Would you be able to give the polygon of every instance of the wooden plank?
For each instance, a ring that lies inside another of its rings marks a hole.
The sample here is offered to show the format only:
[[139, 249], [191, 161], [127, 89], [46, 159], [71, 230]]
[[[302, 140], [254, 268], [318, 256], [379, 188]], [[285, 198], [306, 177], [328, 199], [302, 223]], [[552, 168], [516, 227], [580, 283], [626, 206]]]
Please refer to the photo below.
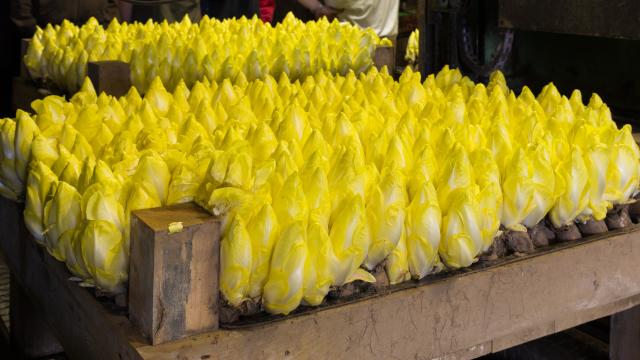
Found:
[[610, 343], [610, 359], [614, 360], [635, 359], [640, 359], [640, 306], [636, 306], [625, 311], [615, 314], [611, 318]]
[[55, 336], [60, 342], [69, 358], [76, 359], [141, 359], [134, 347], [144, 344], [144, 339], [136, 333], [125, 316], [111, 314], [85, 289], [78, 286], [76, 282], [69, 281], [70, 275], [65, 266], [46, 253], [33, 240], [24, 226], [22, 215], [23, 206], [0, 197], [0, 219], [3, 231], [0, 237], [0, 247], [17, 282], [43, 316], [43, 320], [50, 326]]
[[531, 31], [539, 31], [629, 39], [640, 40], [640, 33], [637, 28], [638, 18], [640, 14], [640, 3], [636, 0], [620, 0], [616, 1], [604, 0], [501, 0], [499, 4], [499, 26]]
[[[218, 297], [219, 250], [220, 246], [219, 221], [197, 205], [190, 203], [161, 208], [136, 211], [132, 215], [132, 226], [129, 289], [129, 318], [153, 344], [181, 338], [190, 335], [218, 329]], [[182, 228], [178, 231], [169, 231], [169, 225], [179, 223]]]
[[582, 311], [577, 311], [558, 318], [546, 323], [518, 332], [513, 333], [501, 338], [494, 339], [492, 343], [492, 352], [496, 352], [545, 336], [569, 329], [587, 322], [613, 314], [623, 309], [627, 309], [640, 303], [640, 295], [636, 295], [629, 298], [625, 298], [618, 301]]
[[380, 358], [434, 358], [447, 356], [472, 357], [514, 345], [640, 304], [640, 279], [636, 275], [640, 269], [640, 240], [638, 226], [615, 235], [511, 262], [504, 265], [459, 275], [419, 287], [407, 289], [387, 295], [302, 316], [240, 330], [223, 330], [153, 347], [145, 346], [137, 349], [144, 358], [155, 359], [183, 358], [194, 359], [209, 356], [221, 359], [244, 358], [276, 358], [288, 356], [303, 358], [323, 357], [336, 359], [373, 357]]
[[118, 97], [125, 95], [129, 90], [131, 86], [130, 73], [130, 67], [128, 63], [120, 61], [98, 61], [96, 62], [89, 62], [87, 68], [88, 77], [90, 78], [95, 89], [98, 94], [104, 92], [110, 95]]

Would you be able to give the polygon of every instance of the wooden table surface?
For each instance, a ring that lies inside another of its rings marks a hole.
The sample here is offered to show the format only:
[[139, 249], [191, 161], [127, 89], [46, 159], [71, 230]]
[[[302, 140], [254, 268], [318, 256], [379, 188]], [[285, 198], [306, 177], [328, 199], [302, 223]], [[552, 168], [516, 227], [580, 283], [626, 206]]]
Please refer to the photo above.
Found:
[[244, 329], [223, 329], [152, 347], [130, 323], [125, 315], [111, 313], [86, 290], [69, 280], [70, 275], [64, 265], [51, 257], [32, 241], [23, 225], [20, 205], [1, 199], [0, 218], [4, 225], [0, 244], [14, 277], [38, 308], [70, 358], [123, 359], [175, 359], [304, 358], [471, 358], [503, 349], [595, 319], [629, 309], [640, 304], [640, 236], [639, 225], [572, 243], [559, 244], [527, 256], [505, 258], [486, 268], [472, 269], [401, 286], [393, 292], [349, 304]]

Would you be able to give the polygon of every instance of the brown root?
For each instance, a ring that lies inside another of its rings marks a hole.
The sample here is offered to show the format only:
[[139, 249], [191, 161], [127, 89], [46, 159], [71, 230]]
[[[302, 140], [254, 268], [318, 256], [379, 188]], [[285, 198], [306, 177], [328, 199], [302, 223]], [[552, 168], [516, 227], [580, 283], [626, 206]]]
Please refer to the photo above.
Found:
[[259, 300], [257, 299], [251, 299], [244, 301], [240, 306], [238, 310], [239, 310], [240, 316], [244, 316], [253, 315], [260, 312], [261, 310], [261, 304]]
[[488, 261], [495, 260], [499, 258], [504, 257], [507, 253], [507, 249], [504, 232], [495, 238], [492, 244], [484, 253], [480, 255], [480, 260], [484, 261]]
[[234, 307], [225, 300], [220, 298], [221, 305], [219, 310], [219, 314], [220, 322], [228, 324], [238, 321], [241, 316], [247, 316], [254, 315], [262, 311], [261, 303], [259, 299], [250, 299], [243, 302], [238, 307]]
[[579, 239], [582, 237], [580, 232], [577, 226], [573, 223], [566, 225], [559, 228], [553, 228], [556, 235], [556, 239], [559, 241], [574, 241]]
[[376, 266], [371, 272], [374, 277], [375, 277], [376, 281], [372, 286], [378, 291], [379, 291], [389, 286], [389, 279], [385, 270], [386, 260]]
[[534, 245], [532, 240], [527, 231], [516, 231], [508, 230], [504, 232], [505, 236], [505, 240], [507, 249], [513, 252], [518, 253], [529, 253], [534, 251]]
[[640, 193], [633, 197], [636, 201], [628, 205], [628, 212], [630, 217], [633, 221], [637, 223], [640, 222]]
[[605, 221], [607, 226], [609, 230], [614, 230], [623, 228], [632, 225], [631, 217], [630, 219], [629, 214], [629, 205], [616, 205], [607, 215]]
[[583, 236], [587, 236], [592, 235], [604, 233], [608, 231], [607, 225], [604, 220], [597, 220], [591, 219], [584, 223], [578, 222], [577, 226], [578, 226], [579, 230]]
[[535, 247], [542, 247], [550, 245], [550, 241], [555, 239], [555, 234], [546, 226], [544, 221], [542, 221], [531, 228], [528, 229], [528, 233]]
[[222, 305], [219, 310], [219, 319], [221, 323], [225, 323], [227, 324], [236, 322], [240, 316], [240, 311], [230, 305], [225, 301], [223, 301]]
[[343, 285], [338, 288], [338, 297], [343, 298], [351, 297], [358, 293], [359, 293], [359, 289], [355, 281]]

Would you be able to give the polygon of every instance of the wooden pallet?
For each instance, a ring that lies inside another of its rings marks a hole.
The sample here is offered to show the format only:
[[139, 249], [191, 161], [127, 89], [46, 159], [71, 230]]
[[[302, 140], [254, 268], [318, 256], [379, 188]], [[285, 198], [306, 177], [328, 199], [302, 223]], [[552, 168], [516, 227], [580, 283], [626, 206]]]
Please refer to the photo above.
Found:
[[[0, 199], [0, 218], [4, 226], [0, 244], [16, 281], [22, 287], [64, 348], [69, 358], [122, 359], [172, 359], [304, 358], [470, 358], [497, 351], [640, 305], [640, 225], [571, 243], [560, 244], [527, 256], [504, 258], [487, 267], [478, 267], [445, 276], [440, 276], [368, 299], [239, 329], [220, 329], [153, 346], [125, 315], [113, 311], [103, 305], [87, 290], [72, 281], [66, 267], [37, 246], [24, 227], [21, 205]], [[622, 336], [637, 328], [638, 310], [618, 314], [617, 334], [612, 342], [617, 349], [628, 349], [634, 338]], [[131, 243], [139, 241], [135, 231]], [[177, 255], [172, 261], [181, 261]]]

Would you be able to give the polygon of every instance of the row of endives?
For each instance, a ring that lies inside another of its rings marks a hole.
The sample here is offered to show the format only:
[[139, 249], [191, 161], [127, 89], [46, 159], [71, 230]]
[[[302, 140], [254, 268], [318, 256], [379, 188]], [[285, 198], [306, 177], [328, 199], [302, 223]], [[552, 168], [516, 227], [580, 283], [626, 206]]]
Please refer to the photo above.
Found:
[[292, 79], [302, 79], [321, 70], [344, 74], [351, 69], [357, 73], [368, 69], [373, 63], [372, 57], [377, 46], [391, 46], [390, 41], [381, 39], [370, 29], [362, 29], [353, 25], [323, 19], [305, 23], [290, 14], [283, 21], [274, 27], [255, 17], [251, 19], [241, 18], [222, 21], [205, 17], [198, 23], [192, 23], [186, 15], [182, 21], [170, 24], [166, 22], [120, 23], [115, 19], [105, 29], [93, 17], [80, 27], [66, 20], [59, 25], [37, 28], [23, 59], [32, 78], [44, 78], [73, 94], [79, 89], [87, 71], [87, 63], [91, 61], [120, 60], [130, 64], [132, 85], [143, 92], [157, 75], [168, 90], [174, 89], [182, 79], [189, 88], [198, 80], [220, 81], [225, 78], [235, 79], [238, 73], [243, 73], [248, 80], [263, 79], [268, 74], [277, 78], [284, 72]]
[[34, 116], [19, 110], [15, 119], [0, 119], [0, 190], [5, 197], [26, 200], [25, 223], [34, 237], [75, 274], [110, 290], [117, 290], [127, 279], [130, 211], [195, 200], [222, 220], [220, 292], [233, 307], [249, 299], [262, 302], [267, 312], [288, 314], [302, 303], [319, 305], [331, 288], [357, 280], [376, 281], [369, 271], [382, 263], [391, 283], [421, 278], [445, 266], [452, 268], [468, 267], [491, 245], [501, 225], [514, 231], [525, 231], [548, 215], [554, 226], [604, 217], [613, 205], [626, 203], [639, 188], [639, 150], [627, 125], [618, 130], [606, 105], [594, 94], [586, 106], [577, 90], [567, 99], [550, 83], [536, 98], [526, 86], [518, 95], [508, 89], [501, 73], [495, 73], [487, 86], [477, 84], [448, 67], [421, 83], [420, 74], [406, 69], [398, 81], [374, 68], [365, 73], [342, 76], [321, 72], [295, 83], [285, 76], [249, 82], [241, 73], [235, 81], [198, 82], [190, 91], [181, 81], [171, 93], [156, 79], [142, 98], [133, 87], [125, 97], [97, 96], [88, 80], [70, 102], [54, 95], [33, 103]]

